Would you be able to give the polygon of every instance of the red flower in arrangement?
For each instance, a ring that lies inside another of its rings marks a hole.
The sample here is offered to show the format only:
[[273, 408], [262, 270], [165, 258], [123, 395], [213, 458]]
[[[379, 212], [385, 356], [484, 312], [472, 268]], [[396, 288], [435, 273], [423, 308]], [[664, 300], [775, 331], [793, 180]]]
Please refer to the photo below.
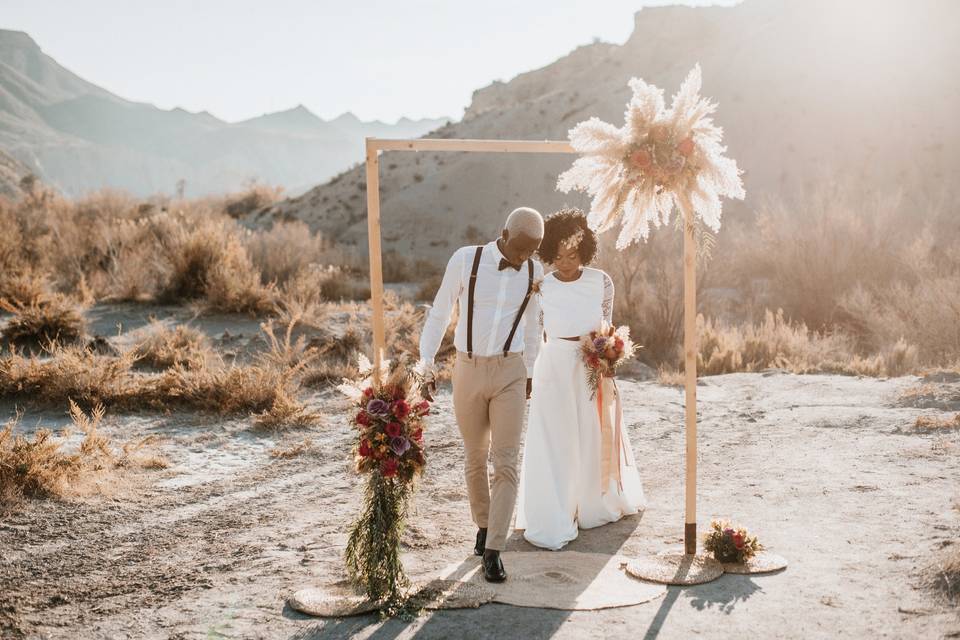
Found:
[[421, 416], [429, 414], [430, 403], [426, 401], [422, 401], [416, 405], [417, 414]]
[[363, 394], [365, 397], [369, 398], [373, 397], [374, 393], [374, 391], [372, 387], [366, 387], [368, 388], [364, 389]]
[[392, 437], [397, 437], [401, 435], [402, 431], [402, 425], [397, 422], [391, 422], [386, 425], [385, 430], [386, 434]]
[[381, 462], [380, 468], [381, 474], [385, 477], [392, 477], [396, 476], [398, 464], [396, 459], [390, 458]]
[[369, 426], [371, 424], [371, 420], [369, 414], [364, 411], [360, 411], [356, 418], [356, 422], [361, 425], [365, 426]]
[[372, 455], [373, 451], [369, 444], [368, 440], [362, 440], [359, 449], [359, 455], [363, 457], [369, 457]]
[[422, 437], [422, 428], [418, 427], [411, 433], [411, 437], [414, 441], [419, 442], [421, 441]]
[[402, 419], [406, 417], [409, 413], [410, 409], [408, 405], [404, 399], [399, 399], [394, 402], [392, 407], [393, 413], [398, 419]]
[[734, 542], [735, 546], [739, 549], [743, 548], [744, 544], [743, 535], [738, 532], [734, 533], [732, 537]]

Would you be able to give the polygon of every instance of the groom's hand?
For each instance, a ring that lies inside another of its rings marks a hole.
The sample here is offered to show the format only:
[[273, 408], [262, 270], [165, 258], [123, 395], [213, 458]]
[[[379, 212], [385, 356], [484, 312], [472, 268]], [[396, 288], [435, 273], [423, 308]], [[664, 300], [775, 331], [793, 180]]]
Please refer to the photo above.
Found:
[[532, 390], [532, 378], [527, 378], [526, 383], [526, 399], [530, 399], [531, 398]]

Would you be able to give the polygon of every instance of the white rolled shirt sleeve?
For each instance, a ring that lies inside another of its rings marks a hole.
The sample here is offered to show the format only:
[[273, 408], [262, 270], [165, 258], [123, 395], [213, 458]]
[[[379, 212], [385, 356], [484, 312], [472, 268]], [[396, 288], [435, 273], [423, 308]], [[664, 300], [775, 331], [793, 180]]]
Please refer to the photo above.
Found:
[[463, 274], [464, 262], [466, 253], [464, 249], [460, 249], [453, 254], [448, 262], [439, 288], [436, 294], [433, 304], [427, 312], [420, 338], [419, 347], [421, 368], [432, 367], [437, 353], [451, 318], [453, 310], [463, 290]]

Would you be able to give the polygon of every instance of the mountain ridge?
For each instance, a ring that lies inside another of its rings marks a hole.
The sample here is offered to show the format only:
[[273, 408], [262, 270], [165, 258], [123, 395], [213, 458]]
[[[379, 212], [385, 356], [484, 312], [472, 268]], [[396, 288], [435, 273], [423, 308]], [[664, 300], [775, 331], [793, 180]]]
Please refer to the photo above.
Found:
[[126, 100], [82, 79], [41, 50], [32, 37], [21, 31], [0, 30], [0, 147], [45, 182], [67, 194], [76, 195], [102, 187], [121, 188], [141, 196], [173, 191], [183, 178], [188, 196], [239, 190], [252, 179], [283, 186], [293, 194], [319, 183], [364, 157], [364, 135], [418, 136], [444, 123], [444, 119], [401, 120], [395, 125], [358, 120], [324, 121], [302, 105], [234, 123], [225, 122], [206, 111], [192, 112], [180, 107], [165, 110], [148, 103]]

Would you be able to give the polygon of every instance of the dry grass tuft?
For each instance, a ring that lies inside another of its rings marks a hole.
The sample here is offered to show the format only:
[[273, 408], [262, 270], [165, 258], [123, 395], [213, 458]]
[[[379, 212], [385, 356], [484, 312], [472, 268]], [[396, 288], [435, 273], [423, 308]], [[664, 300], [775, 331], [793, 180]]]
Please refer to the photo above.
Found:
[[77, 343], [86, 335], [87, 325], [81, 305], [60, 294], [39, 293], [27, 303], [13, 303], [5, 299], [0, 299], [0, 308], [14, 315], [0, 332], [0, 336], [10, 347], [23, 347], [33, 351], [39, 351], [50, 347], [52, 343], [65, 344]]
[[277, 459], [288, 459], [310, 453], [314, 450], [314, 442], [309, 438], [305, 438], [304, 440], [286, 447], [278, 446], [270, 451], [270, 457]]
[[321, 414], [308, 408], [291, 396], [286, 388], [281, 387], [276, 390], [274, 399], [270, 408], [265, 411], [254, 416], [254, 426], [261, 429], [276, 430], [286, 427], [305, 427], [314, 426], [321, 423], [322, 419]]
[[945, 430], [960, 429], [960, 412], [951, 417], [925, 415], [921, 415], [917, 417], [914, 424], [914, 428], [919, 431], [927, 432]]
[[9, 507], [23, 497], [62, 497], [81, 494], [93, 487], [97, 488], [115, 466], [116, 459], [108, 439], [99, 433], [98, 428], [104, 414], [103, 405], [95, 406], [89, 417], [71, 400], [70, 414], [76, 428], [84, 432], [85, 436], [76, 452], [66, 454], [61, 447], [69, 434], [68, 428], [58, 440], [49, 429], [39, 429], [32, 439], [12, 433], [23, 415], [20, 411], [8, 422], [0, 433], [0, 502]]
[[941, 557], [937, 562], [927, 568], [925, 576], [926, 586], [948, 603], [954, 606], [960, 606], [960, 544], [954, 543]]
[[51, 290], [49, 279], [45, 274], [36, 272], [31, 269], [23, 271], [10, 273], [0, 280], [0, 298], [5, 300], [14, 307], [28, 306], [48, 296]]
[[86, 408], [91, 408], [99, 404], [107, 406], [122, 404], [128, 399], [136, 395], [138, 381], [129, 373], [136, 358], [130, 352], [117, 356], [99, 355], [81, 345], [71, 345], [52, 350], [49, 358], [40, 358], [35, 355], [25, 356], [15, 353], [0, 358], [0, 396], [23, 399], [39, 406], [62, 407], [65, 398]]
[[176, 366], [188, 369], [198, 369], [205, 365], [214, 354], [204, 333], [197, 329], [186, 325], [177, 325], [174, 329], [160, 321], [154, 320], [145, 330], [145, 337], [137, 342], [133, 348], [133, 354], [137, 359], [137, 363], [156, 369], [165, 369]]
[[901, 339], [882, 352], [870, 357], [864, 357], [855, 353], [851, 338], [840, 332], [826, 333], [810, 330], [804, 323], [787, 321], [782, 310], [773, 313], [767, 309], [762, 323], [734, 325], [697, 317], [699, 335], [698, 370], [703, 376], [744, 371], [758, 371], [768, 368], [779, 368], [795, 373], [837, 373], [850, 375], [899, 376], [916, 370], [919, 366], [916, 348]]

